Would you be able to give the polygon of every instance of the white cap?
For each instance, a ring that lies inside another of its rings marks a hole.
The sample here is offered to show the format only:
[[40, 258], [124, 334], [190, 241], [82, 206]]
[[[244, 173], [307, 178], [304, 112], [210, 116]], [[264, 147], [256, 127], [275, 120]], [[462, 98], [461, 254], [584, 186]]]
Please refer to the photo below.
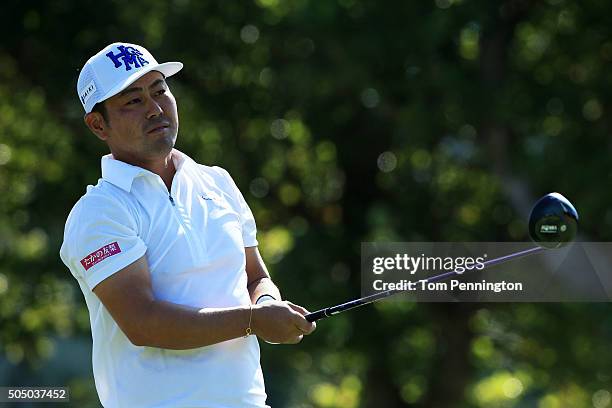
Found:
[[144, 75], [151, 71], [159, 71], [166, 77], [173, 75], [183, 68], [183, 64], [179, 62], [168, 62], [159, 64], [147, 49], [141, 46], [128, 43], [113, 43], [101, 50], [87, 61], [80, 72], [77, 84], [77, 93], [86, 113], [90, 113], [95, 104], [103, 101], [117, 94]]

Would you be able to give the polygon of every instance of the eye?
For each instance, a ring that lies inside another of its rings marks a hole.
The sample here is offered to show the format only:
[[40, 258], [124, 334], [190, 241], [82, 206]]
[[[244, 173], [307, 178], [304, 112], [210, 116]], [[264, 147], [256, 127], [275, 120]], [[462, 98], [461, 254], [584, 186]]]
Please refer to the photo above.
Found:
[[135, 98], [133, 99], [132, 99], [126, 103], [126, 105], [130, 105], [135, 104], [140, 102], [142, 100], [139, 98]]
[[159, 91], [155, 92], [155, 96], [160, 96], [164, 94], [165, 94], [166, 90], [167, 89], [160, 89]]

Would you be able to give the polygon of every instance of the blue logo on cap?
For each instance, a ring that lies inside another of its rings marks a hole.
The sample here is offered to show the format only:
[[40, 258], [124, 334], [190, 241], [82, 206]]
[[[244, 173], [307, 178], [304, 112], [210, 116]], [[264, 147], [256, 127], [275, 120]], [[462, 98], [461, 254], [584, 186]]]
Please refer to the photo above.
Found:
[[143, 53], [133, 47], [121, 45], [117, 47], [121, 53], [115, 54], [111, 51], [105, 55], [112, 60], [116, 69], [124, 65], [126, 71], [132, 70], [132, 64], [134, 68], [140, 68], [145, 65], [149, 64], [149, 62], [143, 58]]

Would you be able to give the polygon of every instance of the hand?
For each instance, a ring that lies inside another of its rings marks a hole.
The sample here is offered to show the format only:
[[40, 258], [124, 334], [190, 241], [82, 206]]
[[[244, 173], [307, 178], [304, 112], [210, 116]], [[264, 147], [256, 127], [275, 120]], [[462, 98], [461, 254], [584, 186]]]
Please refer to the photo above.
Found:
[[277, 343], [293, 344], [298, 343], [302, 340], [303, 336], [311, 333], [316, 329], [316, 324], [307, 321], [303, 316], [309, 312], [305, 309], [288, 301], [269, 301], [253, 306], [252, 330], [257, 336], [270, 343]]

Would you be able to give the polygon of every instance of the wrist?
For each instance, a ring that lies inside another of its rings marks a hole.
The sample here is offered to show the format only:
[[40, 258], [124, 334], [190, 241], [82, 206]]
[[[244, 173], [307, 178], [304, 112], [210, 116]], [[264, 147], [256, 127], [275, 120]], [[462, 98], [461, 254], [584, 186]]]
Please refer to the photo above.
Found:
[[249, 308], [247, 311], [249, 317], [248, 318], [248, 324], [245, 330], [245, 334], [244, 337], [247, 337], [254, 333], [253, 328], [253, 305], [249, 303]]
[[252, 305], [251, 331], [253, 335], [259, 336], [259, 332], [262, 308], [262, 306], [256, 305]]

